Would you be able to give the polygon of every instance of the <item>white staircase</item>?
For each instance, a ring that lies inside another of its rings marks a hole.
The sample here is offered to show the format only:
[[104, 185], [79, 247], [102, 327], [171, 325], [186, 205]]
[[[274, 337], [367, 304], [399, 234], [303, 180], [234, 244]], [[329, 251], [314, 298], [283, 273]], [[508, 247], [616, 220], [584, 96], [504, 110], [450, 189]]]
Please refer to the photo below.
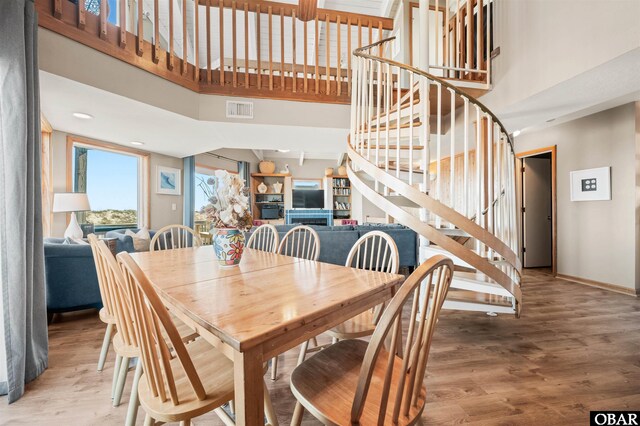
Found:
[[391, 38], [354, 51], [352, 94], [351, 129], [348, 144], [348, 174], [354, 187], [396, 221], [414, 229], [420, 236], [420, 256], [422, 261], [436, 254], [444, 254], [453, 259], [457, 269], [444, 308], [519, 315], [522, 303], [520, 284], [522, 266], [518, 255], [515, 186], [515, 157], [510, 137], [496, 116], [476, 99], [448, 82], [415, 68], [387, 59], [385, 54], [391, 49]]

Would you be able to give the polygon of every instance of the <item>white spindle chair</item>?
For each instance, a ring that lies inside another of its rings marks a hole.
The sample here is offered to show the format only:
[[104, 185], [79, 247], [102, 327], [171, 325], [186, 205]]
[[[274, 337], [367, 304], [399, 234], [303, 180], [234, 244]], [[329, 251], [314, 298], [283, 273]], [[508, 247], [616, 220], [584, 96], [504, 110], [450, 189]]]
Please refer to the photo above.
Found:
[[[324, 424], [359, 425], [369, 424], [410, 425], [418, 421], [425, 407], [426, 389], [423, 382], [434, 330], [453, 275], [453, 261], [439, 254], [427, 260], [406, 280], [386, 308], [369, 342], [357, 339], [341, 341], [320, 352], [296, 367], [291, 376], [291, 389], [297, 400], [291, 425], [299, 425], [305, 409]], [[411, 309], [409, 316], [403, 321], [403, 309], [408, 302]], [[383, 344], [390, 335], [391, 342], [387, 350]], [[403, 332], [406, 331], [406, 344], [402, 347]], [[426, 285], [421, 284], [426, 278]]]
[[192, 229], [184, 225], [173, 224], [164, 227], [157, 231], [150, 243], [150, 251], [179, 249], [189, 247], [199, 247], [202, 245], [202, 241], [198, 234]]
[[[371, 231], [360, 237], [349, 252], [345, 266], [356, 268], [397, 274], [399, 267], [399, 253], [395, 242], [390, 235], [381, 231]], [[384, 309], [384, 303], [355, 317], [327, 331], [335, 344], [340, 339], [352, 339], [364, 337], [373, 334], [379, 319]], [[302, 344], [298, 360], [298, 364], [303, 362], [308, 352], [313, 352], [323, 349], [329, 345], [319, 346], [309, 349], [309, 341]]]
[[305, 225], [301, 225], [293, 228], [287, 232], [280, 243], [278, 249], [278, 253], [284, 255], [310, 260], [317, 260], [320, 254], [320, 242], [319, 237], [316, 231], [310, 227]]
[[247, 248], [276, 253], [279, 243], [279, 236], [277, 230], [274, 225], [269, 224], [265, 224], [258, 227], [251, 235], [246, 245]]

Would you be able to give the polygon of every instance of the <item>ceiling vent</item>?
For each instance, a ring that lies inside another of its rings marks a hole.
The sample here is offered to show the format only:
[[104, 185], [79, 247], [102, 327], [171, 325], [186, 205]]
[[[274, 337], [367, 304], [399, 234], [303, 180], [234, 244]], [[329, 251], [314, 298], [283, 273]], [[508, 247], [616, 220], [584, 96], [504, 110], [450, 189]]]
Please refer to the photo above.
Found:
[[253, 119], [253, 102], [248, 102], [226, 101], [226, 118], [245, 119]]

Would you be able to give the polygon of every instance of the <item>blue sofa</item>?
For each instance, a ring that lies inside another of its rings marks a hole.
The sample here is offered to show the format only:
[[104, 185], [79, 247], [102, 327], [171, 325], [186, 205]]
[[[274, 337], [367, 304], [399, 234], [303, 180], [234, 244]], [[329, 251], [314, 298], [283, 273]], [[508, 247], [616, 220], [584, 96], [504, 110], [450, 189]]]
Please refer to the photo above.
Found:
[[[417, 266], [418, 258], [418, 241], [416, 232], [399, 224], [365, 224], [354, 226], [349, 225], [343, 226], [311, 226], [318, 234], [320, 241], [320, 250], [319, 261], [329, 263], [340, 265], [345, 265], [350, 250], [359, 238], [367, 233], [375, 230], [379, 230], [388, 233], [394, 240], [398, 248], [400, 257], [400, 266], [413, 268]], [[282, 239], [286, 233], [297, 225], [276, 225], [280, 239]], [[251, 232], [247, 234], [247, 240], [250, 234], [255, 228]]]
[[65, 238], [46, 238], [44, 242], [47, 312], [50, 320], [54, 313], [59, 313], [91, 308], [101, 308], [102, 304], [94, 261], [90, 245], [64, 244]]
[[[120, 229], [118, 230], [109, 231], [105, 233], [105, 238], [118, 238], [116, 243], [117, 247], [117, 252], [125, 251], [131, 253], [135, 252], [133, 241], [132, 237], [125, 235], [126, 230], [130, 230], [136, 234], [140, 229]], [[155, 234], [155, 231], [149, 230], [150, 238], [153, 238]]]
[[[90, 245], [64, 244], [65, 238], [46, 238], [44, 242], [47, 307], [48, 318], [51, 319], [54, 313], [60, 313], [92, 308], [100, 309], [102, 304], [94, 261]], [[134, 252], [133, 242], [132, 238], [124, 235], [125, 230], [120, 231], [110, 231], [105, 236], [111, 238], [118, 238], [116, 245], [116, 251]], [[156, 233], [150, 230], [152, 236]]]

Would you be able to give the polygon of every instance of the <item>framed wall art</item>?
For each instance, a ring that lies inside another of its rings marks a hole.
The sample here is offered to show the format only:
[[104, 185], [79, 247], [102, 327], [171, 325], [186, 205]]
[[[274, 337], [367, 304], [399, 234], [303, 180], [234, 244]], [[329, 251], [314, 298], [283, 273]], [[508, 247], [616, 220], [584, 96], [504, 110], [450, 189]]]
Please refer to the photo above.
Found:
[[570, 185], [571, 201], [594, 201], [611, 200], [611, 167], [603, 167], [598, 168], [579, 170], [570, 172]]

